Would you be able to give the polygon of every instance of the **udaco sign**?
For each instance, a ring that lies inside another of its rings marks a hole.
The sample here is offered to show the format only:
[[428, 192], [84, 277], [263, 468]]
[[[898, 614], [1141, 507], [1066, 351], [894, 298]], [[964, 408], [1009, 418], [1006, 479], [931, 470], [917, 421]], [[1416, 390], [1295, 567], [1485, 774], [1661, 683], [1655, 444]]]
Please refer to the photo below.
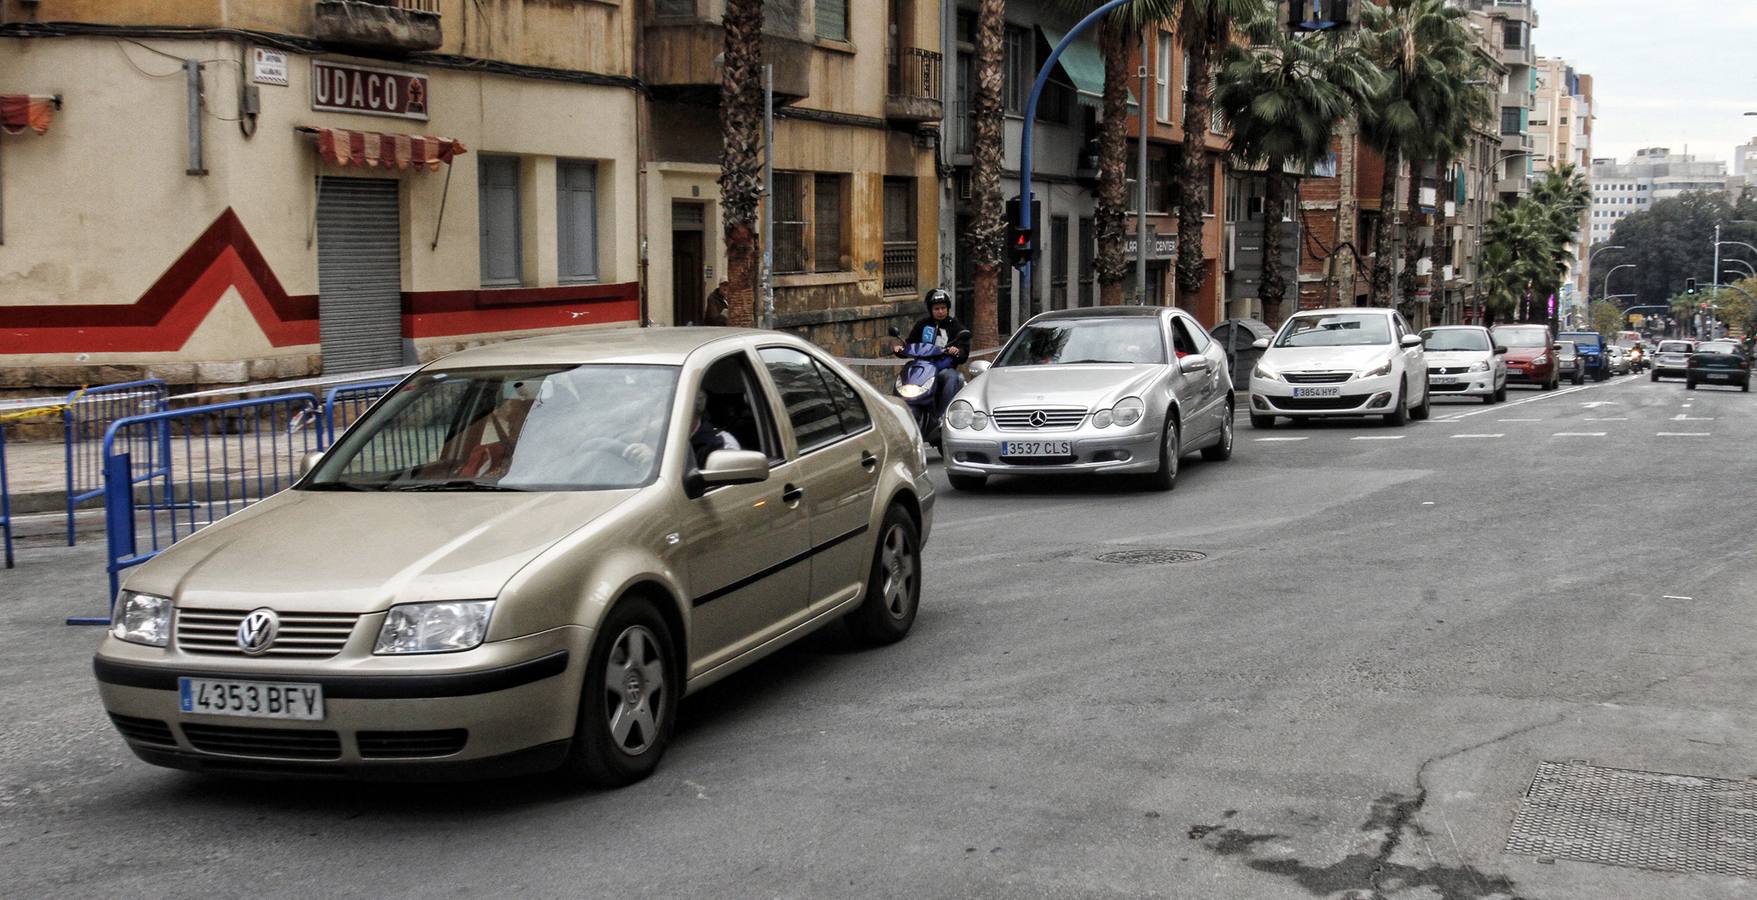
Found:
[[371, 68], [318, 59], [312, 62], [313, 110], [344, 112], [428, 120], [428, 77], [417, 73]]

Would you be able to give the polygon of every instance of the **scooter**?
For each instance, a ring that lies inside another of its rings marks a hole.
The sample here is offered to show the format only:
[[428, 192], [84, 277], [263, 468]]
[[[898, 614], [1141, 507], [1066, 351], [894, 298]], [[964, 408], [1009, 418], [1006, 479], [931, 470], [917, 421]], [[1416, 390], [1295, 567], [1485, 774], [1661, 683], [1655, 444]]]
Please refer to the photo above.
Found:
[[1643, 346], [1638, 344], [1632, 347], [1630, 351], [1630, 366], [1631, 372], [1638, 373], [1645, 371], [1648, 366], [1648, 362], [1645, 350]]
[[[894, 393], [904, 400], [914, 417], [924, 442], [937, 447], [940, 442], [940, 427], [935, 392], [939, 372], [956, 365], [957, 359], [946, 352], [945, 348], [932, 343], [906, 344], [897, 355], [905, 360], [894, 385]], [[970, 335], [968, 331], [958, 334], [957, 340], [962, 341]], [[893, 337], [901, 338], [900, 332], [894, 328], [890, 332]]]

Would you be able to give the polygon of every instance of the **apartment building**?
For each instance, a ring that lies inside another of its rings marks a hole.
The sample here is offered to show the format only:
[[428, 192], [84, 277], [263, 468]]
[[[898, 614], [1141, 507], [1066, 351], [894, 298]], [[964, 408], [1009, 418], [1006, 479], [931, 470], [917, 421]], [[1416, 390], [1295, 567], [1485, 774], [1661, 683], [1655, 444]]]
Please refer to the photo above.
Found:
[[1644, 210], [1660, 200], [1674, 198], [1690, 191], [1726, 191], [1728, 182], [1727, 167], [1723, 161], [1697, 159], [1694, 155], [1673, 153], [1668, 147], [1638, 149], [1629, 162], [1621, 163], [1611, 157], [1592, 160], [1593, 205], [1590, 214], [1590, 243], [1599, 243], [1611, 240], [1617, 223], [1632, 213]]
[[[1534, 145], [1534, 169], [1540, 176], [1555, 171], [1565, 165], [1571, 165], [1592, 184], [1593, 79], [1561, 58], [1540, 57], [1537, 62], [1537, 91], [1530, 129]], [[1590, 209], [1582, 214], [1579, 226], [1579, 238], [1573, 245], [1559, 300], [1563, 307], [1584, 307], [1590, 276], [1590, 242], [1593, 220]]]

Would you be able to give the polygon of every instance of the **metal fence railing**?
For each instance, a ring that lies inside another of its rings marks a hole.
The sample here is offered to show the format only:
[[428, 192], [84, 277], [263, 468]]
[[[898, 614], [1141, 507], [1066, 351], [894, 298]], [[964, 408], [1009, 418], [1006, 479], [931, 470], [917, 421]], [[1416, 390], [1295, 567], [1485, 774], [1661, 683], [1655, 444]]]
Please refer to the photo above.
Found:
[[915, 240], [903, 241], [886, 241], [883, 246], [883, 288], [886, 295], [915, 293], [918, 283], [918, 245]]
[[[79, 505], [103, 496], [105, 489], [105, 436], [111, 424], [121, 418], [164, 411], [169, 393], [165, 381], [155, 378], [83, 389], [69, 394], [62, 408], [65, 467], [67, 544], [72, 547], [76, 542], [75, 519]], [[150, 464], [156, 457], [151, 454], [136, 454], [140, 464], [134, 474], [137, 481], [144, 481], [160, 473]], [[145, 440], [152, 436], [141, 435], [136, 440]]]
[[[284, 489], [296, 480], [301, 457], [321, 447], [323, 430], [316, 395], [299, 392], [126, 417], [111, 423], [102, 441], [110, 605], [115, 602], [121, 574], [213, 522]], [[68, 624], [108, 624], [109, 616], [68, 618]], [[135, 474], [144, 468], [156, 474], [141, 480]], [[133, 457], [138, 451], [150, 458], [144, 466]]]
[[323, 429], [322, 438], [323, 449], [332, 446], [341, 432], [358, 419], [375, 403], [399, 383], [399, 379], [392, 379], [333, 387], [326, 392], [320, 424]]

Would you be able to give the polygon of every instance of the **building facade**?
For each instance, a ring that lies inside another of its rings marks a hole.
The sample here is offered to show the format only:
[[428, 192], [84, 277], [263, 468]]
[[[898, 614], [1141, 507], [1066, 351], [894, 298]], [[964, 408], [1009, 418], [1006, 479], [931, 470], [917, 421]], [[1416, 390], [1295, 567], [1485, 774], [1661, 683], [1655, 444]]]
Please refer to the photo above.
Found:
[[1674, 198], [1691, 191], [1726, 191], [1728, 182], [1727, 166], [1723, 161], [1699, 160], [1693, 155], [1672, 153], [1668, 148], [1657, 147], [1637, 150], [1630, 162], [1622, 163], [1609, 157], [1592, 160], [1592, 179], [1594, 190], [1589, 236], [1592, 244], [1611, 240], [1617, 223], [1632, 213], [1642, 211], [1660, 200]]
[[[1592, 186], [1593, 79], [1560, 58], [1540, 57], [1537, 64], [1538, 86], [1531, 128], [1535, 151], [1534, 170], [1542, 177], [1569, 164]], [[1590, 256], [1593, 218], [1589, 209], [1581, 214], [1579, 236], [1570, 249], [1570, 258], [1559, 298], [1560, 307], [1565, 315], [1570, 313], [1583, 321], [1590, 276]]]

